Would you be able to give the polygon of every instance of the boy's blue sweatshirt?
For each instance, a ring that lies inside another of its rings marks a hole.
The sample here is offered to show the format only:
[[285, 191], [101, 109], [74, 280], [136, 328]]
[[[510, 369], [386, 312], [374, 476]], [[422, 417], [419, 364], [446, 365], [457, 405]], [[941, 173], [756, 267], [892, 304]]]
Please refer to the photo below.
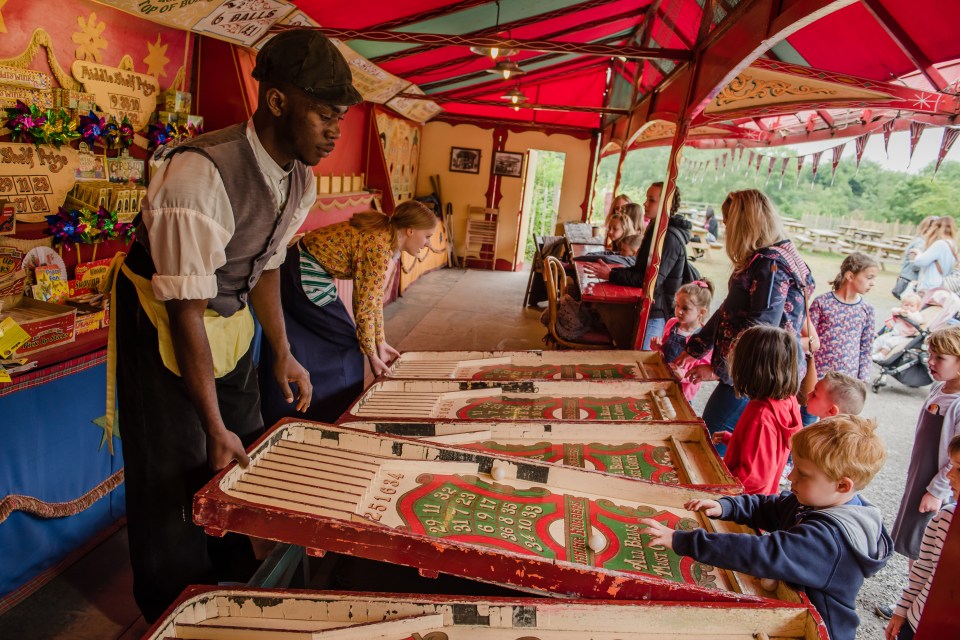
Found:
[[763, 578], [782, 580], [805, 592], [825, 622], [831, 640], [854, 640], [859, 621], [856, 611], [856, 596], [865, 578], [873, 575], [885, 565], [892, 553], [893, 542], [883, 526], [880, 511], [858, 496], [844, 505], [821, 509], [804, 506], [790, 492], [776, 496], [749, 495], [721, 498], [722, 513], [719, 518], [766, 531], [767, 535], [708, 533], [702, 529], [675, 532], [673, 538], [674, 551], [715, 566]]

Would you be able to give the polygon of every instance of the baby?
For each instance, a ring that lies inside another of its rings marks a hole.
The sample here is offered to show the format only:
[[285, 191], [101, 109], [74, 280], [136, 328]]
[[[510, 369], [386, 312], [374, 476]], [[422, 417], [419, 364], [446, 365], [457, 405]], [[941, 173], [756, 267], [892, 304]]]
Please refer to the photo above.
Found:
[[906, 338], [912, 337], [918, 333], [917, 326], [923, 321], [919, 312], [922, 298], [916, 293], [907, 293], [902, 296], [901, 300], [902, 306], [892, 309], [891, 317], [885, 321], [883, 331], [875, 340], [873, 346], [873, 360], [882, 361], [889, 355], [891, 351], [904, 342]]

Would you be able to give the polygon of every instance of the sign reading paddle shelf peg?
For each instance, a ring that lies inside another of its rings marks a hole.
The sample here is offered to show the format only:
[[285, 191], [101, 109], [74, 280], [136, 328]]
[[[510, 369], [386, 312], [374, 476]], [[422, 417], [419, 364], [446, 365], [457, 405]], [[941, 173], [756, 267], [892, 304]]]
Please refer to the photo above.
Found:
[[0, 198], [12, 204], [16, 217], [20, 222], [31, 223], [44, 222], [47, 216], [56, 212], [75, 182], [75, 172], [79, 164], [79, 152], [65, 144], [59, 150], [49, 145], [35, 146], [31, 144], [0, 143]]
[[85, 89], [96, 96], [96, 101], [100, 108], [120, 121], [125, 117], [129, 120], [135, 131], [143, 130], [149, 123], [151, 114], [155, 111], [159, 94], [159, 83], [155, 77], [148, 75], [81, 60], [75, 60], [71, 68], [74, 78], [84, 85]]

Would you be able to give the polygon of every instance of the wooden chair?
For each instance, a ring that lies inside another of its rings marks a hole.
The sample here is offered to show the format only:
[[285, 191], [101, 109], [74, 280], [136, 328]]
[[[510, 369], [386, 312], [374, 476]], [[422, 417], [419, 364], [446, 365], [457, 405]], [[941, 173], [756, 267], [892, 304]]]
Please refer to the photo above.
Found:
[[[533, 257], [526, 291], [523, 304], [524, 307], [540, 308], [539, 304], [547, 300], [546, 289], [543, 278], [543, 260], [545, 255], [553, 255], [565, 260], [571, 254], [563, 236], [534, 235], [534, 237], [535, 252]], [[564, 244], [562, 250], [558, 243]]]
[[609, 334], [593, 331], [589, 332], [576, 341], [572, 341], [562, 338], [557, 331], [557, 323], [558, 309], [560, 300], [567, 290], [567, 276], [562, 261], [552, 256], [545, 256], [543, 267], [543, 277], [546, 287], [548, 299], [548, 316], [546, 342], [553, 349], [570, 349], [591, 350], [612, 349], [616, 348]]

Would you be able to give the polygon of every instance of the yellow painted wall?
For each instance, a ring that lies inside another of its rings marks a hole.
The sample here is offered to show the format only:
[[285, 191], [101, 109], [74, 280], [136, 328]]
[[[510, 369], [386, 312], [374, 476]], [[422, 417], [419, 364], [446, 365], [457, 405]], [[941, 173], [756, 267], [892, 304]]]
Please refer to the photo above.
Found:
[[[431, 193], [430, 176], [439, 174], [444, 205], [448, 202], [452, 203], [454, 215], [454, 235], [458, 255], [463, 255], [466, 229], [466, 217], [469, 206], [486, 206], [485, 196], [489, 181], [493, 146], [493, 130], [465, 124], [453, 125], [443, 122], [426, 123], [423, 132], [423, 142], [417, 194]], [[531, 148], [565, 153], [566, 157], [558, 218], [559, 222], [580, 220], [582, 215], [580, 206], [588, 187], [587, 178], [590, 155], [590, 141], [566, 135], [531, 131], [508, 134], [504, 151], [524, 153]], [[517, 243], [518, 219], [523, 182], [522, 178], [501, 178], [500, 218], [497, 253], [497, 260], [513, 263]], [[481, 149], [480, 173], [472, 174], [449, 171], [450, 150], [452, 146]]]

